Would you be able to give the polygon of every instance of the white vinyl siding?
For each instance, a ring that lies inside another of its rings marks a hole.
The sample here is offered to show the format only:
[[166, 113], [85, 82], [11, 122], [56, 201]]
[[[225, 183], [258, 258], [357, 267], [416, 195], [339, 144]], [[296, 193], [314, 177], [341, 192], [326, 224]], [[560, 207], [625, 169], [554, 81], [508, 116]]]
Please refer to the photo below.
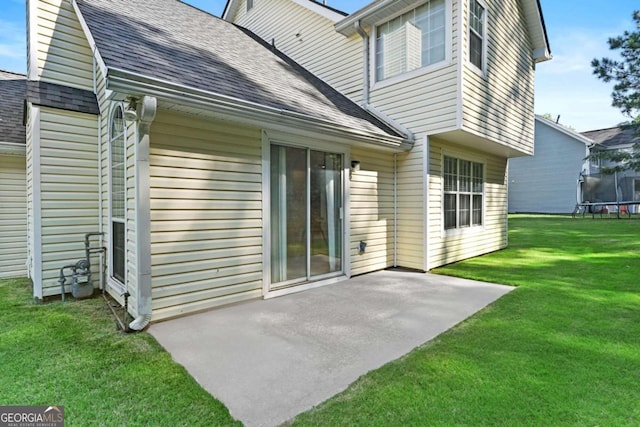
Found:
[[357, 34], [347, 38], [335, 31], [334, 22], [290, 0], [279, 0], [257, 1], [250, 13], [246, 13], [245, 0], [241, 0], [233, 21], [237, 25], [247, 28], [269, 43], [274, 40], [277, 48], [334, 88], [357, 102], [362, 99], [363, 79], [363, 63], [362, 40]]
[[[491, 140], [497, 141], [515, 148], [525, 153], [533, 154], [534, 120], [534, 73], [532, 55], [532, 47], [521, 5], [517, 0], [486, 0], [487, 32], [486, 76], [480, 75], [476, 66], [466, 60], [463, 69], [463, 118], [462, 129]], [[468, 30], [463, 32], [465, 39], [464, 43], [467, 58], [470, 43]], [[465, 29], [469, 26], [469, 10], [464, 10]]]
[[[507, 244], [507, 188], [505, 180], [507, 159], [455, 146], [443, 140], [432, 138], [430, 142], [430, 171], [428, 207], [429, 224], [427, 232], [429, 252], [429, 268], [434, 268], [439, 266], [504, 248]], [[484, 165], [485, 181], [484, 185], [485, 209], [482, 227], [475, 227], [453, 232], [445, 232], [442, 218], [444, 200], [442, 196], [444, 189], [443, 169], [442, 160], [445, 155], [452, 155], [452, 151], [458, 157], [471, 159]]]
[[[89, 90], [93, 90], [93, 62], [91, 49], [87, 41], [70, 1], [64, 0], [40, 0], [36, 2], [34, 15], [30, 14], [30, 26], [35, 26], [35, 30], [31, 34], [37, 36], [37, 40], [31, 40], [29, 55], [34, 55], [37, 60], [37, 77], [45, 81]], [[35, 46], [35, 51], [31, 51]]]
[[25, 156], [15, 156], [1, 155], [0, 161], [0, 277], [26, 276], [27, 242], [27, 199], [26, 176], [26, 165]]
[[[360, 162], [360, 170], [351, 173], [350, 186], [351, 274], [356, 275], [387, 268], [393, 265], [394, 257], [394, 183], [393, 154], [372, 151], [354, 148], [351, 153], [351, 158]], [[359, 241], [364, 241], [367, 245], [364, 253], [359, 252]]]
[[157, 320], [229, 303], [262, 296], [262, 186], [261, 135], [260, 130], [160, 111], [151, 128], [151, 235], [153, 318]]
[[42, 107], [40, 118], [40, 166], [42, 242], [42, 285], [44, 297], [61, 293], [58, 281], [60, 267], [77, 261], [85, 257], [84, 246], [84, 234], [98, 230], [98, 169], [97, 165], [98, 147], [97, 116], [64, 111]]

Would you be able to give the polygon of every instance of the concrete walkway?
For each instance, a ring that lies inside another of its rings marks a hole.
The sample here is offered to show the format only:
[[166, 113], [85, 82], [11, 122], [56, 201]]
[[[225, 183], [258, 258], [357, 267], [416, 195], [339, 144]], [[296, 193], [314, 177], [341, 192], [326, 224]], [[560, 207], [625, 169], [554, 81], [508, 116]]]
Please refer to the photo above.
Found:
[[200, 384], [228, 407], [232, 415], [248, 426], [275, 426], [316, 405], [341, 391], [363, 374], [401, 356], [450, 328], [514, 288], [436, 275], [405, 272], [383, 271], [357, 277], [348, 281], [274, 299], [252, 301], [152, 325], [149, 331]]

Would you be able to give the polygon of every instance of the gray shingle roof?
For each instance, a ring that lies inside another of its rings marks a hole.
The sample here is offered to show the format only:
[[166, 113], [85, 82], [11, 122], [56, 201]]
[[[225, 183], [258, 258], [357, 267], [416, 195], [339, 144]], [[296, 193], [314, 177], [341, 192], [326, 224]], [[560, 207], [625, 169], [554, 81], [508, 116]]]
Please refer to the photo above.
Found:
[[631, 129], [616, 127], [611, 128], [582, 132], [583, 135], [593, 140], [595, 144], [599, 145], [605, 148], [613, 148], [624, 145], [633, 144], [640, 141], [640, 137]]
[[289, 111], [332, 122], [355, 130], [384, 135], [401, 136], [388, 126], [284, 55], [271, 47], [252, 33], [177, 0], [78, 0], [78, 5], [107, 67], [119, 69], [213, 93], [255, 103], [263, 106]]
[[27, 81], [27, 100], [35, 105], [37, 105], [90, 114], [99, 114], [100, 112], [96, 96], [93, 92], [81, 89], [69, 87], [47, 82], [39, 81]]
[[25, 145], [26, 139], [26, 132], [23, 120], [24, 103], [26, 94], [26, 75], [0, 70], [0, 142], [20, 143]]

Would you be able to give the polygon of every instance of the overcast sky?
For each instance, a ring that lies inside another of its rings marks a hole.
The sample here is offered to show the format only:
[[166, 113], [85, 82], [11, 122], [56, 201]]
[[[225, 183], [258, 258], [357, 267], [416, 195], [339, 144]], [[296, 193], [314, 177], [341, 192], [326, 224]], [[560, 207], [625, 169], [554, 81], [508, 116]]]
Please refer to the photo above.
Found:
[[[593, 0], [541, 0], [552, 52], [553, 60], [539, 64], [536, 69], [536, 113], [541, 114], [549, 113], [556, 117], [560, 114], [560, 123], [582, 131], [611, 127], [629, 119], [610, 106], [612, 84], [605, 84], [592, 75], [591, 59], [612, 55], [608, 48], [607, 39], [621, 34], [625, 30], [633, 30], [631, 15], [634, 7], [640, 8], [634, 0], [609, 0], [605, 2]], [[19, 72], [26, 72], [25, 21], [25, 0], [2, 0], [3, 8], [0, 14], [0, 69]], [[227, 0], [184, 0], [219, 17], [222, 13]], [[330, 6], [350, 13], [369, 3], [371, 0], [327, 0]]]

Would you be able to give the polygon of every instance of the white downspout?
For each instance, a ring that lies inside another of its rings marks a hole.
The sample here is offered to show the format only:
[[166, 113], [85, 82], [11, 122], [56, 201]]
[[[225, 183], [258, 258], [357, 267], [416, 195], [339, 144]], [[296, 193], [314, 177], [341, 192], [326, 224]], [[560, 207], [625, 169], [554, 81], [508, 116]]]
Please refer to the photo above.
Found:
[[136, 227], [137, 285], [138, 289], [137, 296], [137, 309], [138, 317], [129, 324], [130, 329], [136, 331], [142, 330], [150, 323], [152, 314], [151, 279], [150, 204], [150, 170], [149, 166], [150, 130], [151, 124], [155, 117], [157, 109], [157, 101], [155, 97], [144, 96], [138, 103], [137, 110], [139, 122], [138, 127], [138, 140], [136, 146], [136, 180], [135, 178], [137, 204], [136, 209]]

